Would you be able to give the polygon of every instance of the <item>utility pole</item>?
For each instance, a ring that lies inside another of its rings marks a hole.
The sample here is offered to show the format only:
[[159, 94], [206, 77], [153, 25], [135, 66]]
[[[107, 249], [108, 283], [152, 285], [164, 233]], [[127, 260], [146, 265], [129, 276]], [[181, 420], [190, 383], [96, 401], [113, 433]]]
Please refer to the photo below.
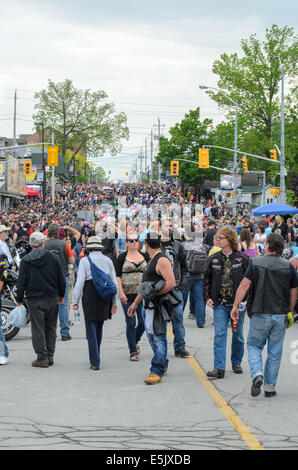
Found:
[[[159, 153], [160, 143], [160, 119], [158, 116], [158, 151]], [[160, 182], [160, 179], [161, 167], [160, 163], [158, 163], [158, 182]]]
[[148, 170], [147, 163], [147, 138], [145, 138], [145, 177], [148, 178], [148, 182], [149, 180]]
[[74, 156], [73, 165], [73, 185], [75, 185], [75, 173], [76, 167], [75, 165], [76, 161], [75, 157]]
[[144, 157], [143, 156], [143, 147], [141, 147], [141, 152], [139, 157], [140, 159], [140, 180], [142, 183], [142, 176], [143, 170], [142, 161]]
[[[52, 166], [52, 202], [54, 205], [55, 197], [55, 168], [56, 167]], [[54, 146], [54, 133], [52, 130], [52, 146]]]
[[42, 186], [43, 192], [43, 205], [45, 205], [46, 199], [46, 180], [45, 161], [45, 145], [44, 147], [45, 134], [44, 123], [42, 123], [42, 158], [43, 176], [43, 188]]
[[14, 111], [13, 128], [13, 137], [14, 153], [14, 157], [16, 154], [16, 111], [17, 95], [17, 91], [15, 88], [14, 99]]
[[153, 130], [151, 130], [151, 156], [150, 154], [151, 162], [151, 167], [150, 184], [154, 183], [153, 182]]
[[239, 105], [238, 100], [235, 101], [229, 97], [226, 93], [221, 90], [217, 88], [203, 85], [199, 85], [200, 90], [201, 89], [212, 89], [224, 95], [235, 107], [235, 120], [234, 143], [234, 150], [233, 173], [233, 211], [235, 216], [237, 212], [237, 188], [238, 190], [237, 177], [238, 172], [237, 165], [237, 146], [238, 134], [237, 136], [238, 128], [238, 109]]
[[280, 166], [280, 189], [281, 203], [286, 203], [285, 180], [285, 159], [284, 126], [284, 67], [281, 63], [281, 69], [282, 75], [281, 82], [281, 150], [280, 161], [281, 159]]
[[233, 205], [234, 215], [238, 214], [237, 213], [237, 202], [238, 198], [237, 197], [238, 185], [237, 176], [238, 172], [237, 165], [237, 150], [238, 142], [237, 144], [238, 120], [238, 100], [236, 100], [235, 103], [235, 122], [234, 143], [234, 152], [233, 173]]

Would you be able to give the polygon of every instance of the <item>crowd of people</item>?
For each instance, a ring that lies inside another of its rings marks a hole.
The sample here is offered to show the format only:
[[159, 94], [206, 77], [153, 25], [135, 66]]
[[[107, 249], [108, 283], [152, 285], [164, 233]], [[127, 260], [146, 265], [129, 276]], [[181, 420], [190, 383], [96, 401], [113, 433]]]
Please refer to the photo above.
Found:
[[[167, 324], [171, 323], [174, 337], [173, 344], [176, 357], [189, 358], [184, 323], [184, 311], [189, 304], [189, 316], [201, 330], [206, 325], [206, 306], [213, 310], [214, 339], [213, 348], [214, 366], [206, 375], [211, 379], [221, 379], [225, 377], [228, 325], [232, 324], [231, 368], [235, 374], [241, 374], [245, 343], [243, 329], [245, 312], [251, 317], [247, 345], [252, 382], [251, 395], [258, 396], [264, 383], [265, 397], [274, 396], [282, 353], [283, 341], [286, 328], [294, 322], [298, 282], [297, 272], [298, 218], [265, 215], [257, 220], [252, 217], [247, 206], [239, 206], [236, 215], [228, 202], [201, 199], [188, 188], [179, 192], [175, 185], [117, 185], [103, 186], [82, 184], [75, 186], [65, 184], [57, 187], [55, 202], [48, 194], [45, 206], [38, 198], [27, 198], [0, 215], [0, 289], [5, 281], [5, 267], [1, 268], [3, 260], [8, 264], [12, 262], [9, 246], [25, 240], [29, 243], [31, 251], [21, 259], [16, 292], [16, 305], [25, 304], [30, 314], [33, 348], [37, 356], [31, 366], [46, 368], [54, 364], [57, 322], [59, 317], [61, 341], [71, 341], [69, 301], [71, 285], [69, 271], [73, 265], [75, 282], [72, 292], [72, 305], [74, 312], [83, 309], [91, 370], [100, 370], [103, 324], [115, 314], [121, 304], [126, 324], [126, 335], [129, 360], [138, 362], [140, 354], [140, 341], [145, 331], [153, 352], [149, 376], [144, 381], [152, 385], [160, 383], [169, 366], [167, 351]], [[0, 325], [0, 364], [8, 363], [9, 351]], [[268, 358], [263, 372], [262, 350], [268, 341]], [[102, 294], [110, 283], [116, 287], [114, 293], [106, 297]]]

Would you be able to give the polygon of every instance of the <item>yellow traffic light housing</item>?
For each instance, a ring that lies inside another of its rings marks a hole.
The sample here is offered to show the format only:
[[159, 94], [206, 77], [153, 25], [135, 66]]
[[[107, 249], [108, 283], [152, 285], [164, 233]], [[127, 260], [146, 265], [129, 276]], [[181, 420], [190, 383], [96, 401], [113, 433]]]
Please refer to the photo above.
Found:
[[58, 146], [48, 146], [48, 151], [47, 166], [51, 166], [58, 167]]
[[243, 165], [244, 173], [248, 172], [248, 169], [247, 158], [245, 155], [242, 159], [242, 160]]
[[26, 175], [30, 175], [31, 173], [32, 164], [31, 160], [25, 160], [24, 163], [24, 174]]
[[199, 168], [209, 168], [209, 149], [199, 148]]
[[171, 163], [170, 172], [171, 176], [179, 176], [179, 161], [171, 161]]
[[270, 152], [270, 156], [273, 160], [277, 160], [277, 153], [276, 149], [270, 149], [269, 152]]

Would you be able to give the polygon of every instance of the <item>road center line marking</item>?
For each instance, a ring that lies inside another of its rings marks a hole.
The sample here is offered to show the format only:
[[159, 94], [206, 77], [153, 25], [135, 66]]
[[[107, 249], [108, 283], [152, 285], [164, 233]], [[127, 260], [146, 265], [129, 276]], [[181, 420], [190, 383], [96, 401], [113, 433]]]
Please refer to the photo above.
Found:
[[[263, 446], [257, 439], [250, 430], [243, 422], [241, 419], [231, 407], [224, 399], [216, 388], [213, 384], [207, 377], [205, 372], [193, 356], [192, 355], [185, 359], [189, 364], [193, 370], [203, 386], [211, 397], [218, 408], [232, 425], [241, 438], [248, 446], [252, 450], [266, 450]], [[169, 327], [167, 332], [173, 341], [173, 335], [171, 327]]]

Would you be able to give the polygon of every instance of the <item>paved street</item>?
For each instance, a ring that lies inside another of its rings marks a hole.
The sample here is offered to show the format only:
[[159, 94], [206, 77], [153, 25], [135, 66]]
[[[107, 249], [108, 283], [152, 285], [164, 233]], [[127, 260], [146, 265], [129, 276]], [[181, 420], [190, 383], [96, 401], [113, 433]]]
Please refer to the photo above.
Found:
[[[241, 424], [235, 429], [216, 404], [196, 374], [189, 361], [174, 356], [172, 344], [169, 337], [169, 372], [160, 385], [148, 386], [143, 382], [149, 370], [151, 353], [146, 336], [142, 337], [140, 361], [136, 363], [130, 361], [126, 342], [124, 317], [121, 307], [113, 320], [105, 323], [102, 350], [102, 369], [96, 372], [89, 369], [88, 353], [83, 321], [72, 328], [72, 341], [62, 342], [58, 336], [55, 365], [48, 369], [31, 368], [31, 362], [34, 358], [31, 342], [30, 327], [22, 330], [16, 338], [8, 343], [10, 354], [9, 365], [1, 367], [0, 449], [110, 449], [118, 450], [147, 449], [182, 450], [199, 449], [249, 449], [243, 437], [248, 426], [252, 436], [266, 449], [298, 449], [297, 415], [298, 411], [297, 394], [298, 382], [297, 365], [291, 364], [291, 343], [298, 340], [298, 324], [287, 331], [284, 353], [276, 398], [266, 399], [263, 394], [254, 399], [250, 396], [250, 379], [246, 357], [243, 364], [244, 375], [236, 375], [228, 368], [225, 379], [213, 383], [231, 411], [240, 418]], [[200, 329], [185, 315], [188, 348], [205, 372], [213, 367], [212, 341], [213, 337], [212, 317], [208, 311], [206, 329]]]

